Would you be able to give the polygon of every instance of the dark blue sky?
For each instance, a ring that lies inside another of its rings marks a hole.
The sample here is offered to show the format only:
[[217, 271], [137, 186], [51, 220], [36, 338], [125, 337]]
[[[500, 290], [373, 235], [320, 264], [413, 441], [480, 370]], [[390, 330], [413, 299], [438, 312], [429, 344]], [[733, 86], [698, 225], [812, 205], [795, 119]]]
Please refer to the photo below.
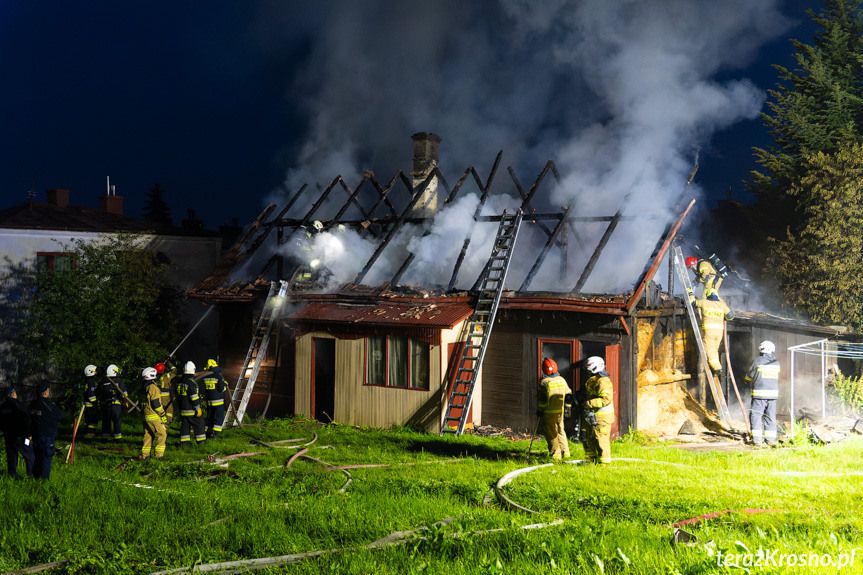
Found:
[[[384, 1], [353, 7], [350, 2], [323, 1], [310, 8], [303, 3], [273, 0], [140, 2], [93, 0], [83, 3], [7, 1], [0, 4], [0, 108], [3, 117], [0, 145], [0, 185], [4, 207], [24, 202], [33, 187], [42, 202], [45, 188], [70, 188], [73, 203], [96, 206], [109, 175], [130, 216], [140, 216], [146, 190], [158, 182], [166, 191], [175, 224], [192, 208], [211, 230], [233, 217], [248, 225], [293, 167], [289, 187], [303, 178], [306, 162], [323, 178], [370, 168], [389, 177], [392, 166], [410, 170], [411, 134], [424, 129], [442, 134], [442, 164], [457, 176], [469, 165], [490, 165], [498, 148], [527, 160], [527, 173], [541, 170], [541, 158], [555, 158], [563, 129], [585, 128], [563, 95], [601, 90], [568, 77], [565, 70], [542, 75], [543, 57], [534, 61], [521, 52], [511, 69], [536, 70], [536, 76], [525, 76], [525, 91], [505, 73], [513, 51], [495, 50], [503, 22], [512, 28], [506, 37], [523, 32], [521, 49], [544, 55], [540, 28], [565, 39], [563, 26], [544, 22], [529, 30], [531, 9], [515, 0], [498, 3], [486, 1], [468, 8], [445, 2], [433, 10], [419, 3]], [[701, 142], [699, 180], [712, 200], [731, 186], [737, 199], [747, 201], [741, 181], [754, 166], [750, 147], [768, 143], [758, 119], [738, 121]], [[777, 1], [777, 10], [790, 18], [785, 31], [748, 52], [738, 66], [719, 65], [710, 78], [721, 83], [746, 77], [764, 91], [777, 81], [771, 63], [792, 64], [789, 37], [812, 41], [804, 10], [820, 2]], [[483, 107], [461, 108], [468, 98], [467, 79], [479, 86], [504, 85], [507, 95], [499, 101], [484, 95]], [[465, 94], [442, 94], [434, 105], [401, 109], [397, 106], [446, 85], [457, 85]], [[449, 31], [432, 54], [413, 38], [422, 37], [424, 28]], [[524, 110], [557, 108], [553, 116], [524, 114]], [[580, 98], [577, 109], [587, 115], [595, 106]], [[335, 141], [327, 159], [320, 160], [320, 149]], [[488, 117], [474, 126], [465, 126], [489, 109]], [[519, 117], [532, 124], [530, 133], [516, 124]], [[541, 90], [541, 107], [527, 102]], [[699, 22], [707, 33], [714, 24], [709, 18]], [[464, 134], [481, 134], [481, 147]], [[468, 57], [477, 59], [462, 66], [450, 64]], [[360, 115], [367, 117], [348, 129], [344, 127]], [[451, 109], [463, 115], [443, 120]], [[489, 70], [501, 58], [501, 70]], [[459, 134], [453, 126], [472, 128]]]

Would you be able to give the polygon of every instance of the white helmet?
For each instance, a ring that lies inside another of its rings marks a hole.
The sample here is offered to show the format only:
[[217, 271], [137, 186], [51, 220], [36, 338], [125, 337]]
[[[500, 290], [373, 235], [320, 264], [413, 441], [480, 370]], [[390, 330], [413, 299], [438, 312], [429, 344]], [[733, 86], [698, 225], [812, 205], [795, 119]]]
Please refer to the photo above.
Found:
[[324, 227], [321, 221], [317, 220], [313, 222], [313, 226], [315, 230], [319, 231], [319, 232], [323, 230]]
[[97, 367], [96, 366], [91, 364], [91, 365], [86, 366], [84, 370], [84, 375], [87, 376], [95, 376], [97, 371]]
[[760, 343], [759, 348], [760, 353], [765, 354], [774, 354], [776, 349], [774, 343], [770, 341], [765, 340]]
[[107, 367], [106, 371], [106, 375], [109, 377], [114, 377], [118, 375], [120, 371], [118, 367], [114, 364], [112, 364]]
[[604, 360], [600, 357], [596, 356], [592, 356], [587, 359], [586, 367], [588, 371], [594, 374], [601, 372], [605, 369], [605, 364]]
[[184, 374], [194, 374], [196, 370], [196, 366], [195, 365], [192, 361], [187, 361], [184, 368]]
[[142, 376], [144, 380], [150, 381], [155, 380], [158, 374], [156, 369], [152, 367], [146, 367], [142, 372]]

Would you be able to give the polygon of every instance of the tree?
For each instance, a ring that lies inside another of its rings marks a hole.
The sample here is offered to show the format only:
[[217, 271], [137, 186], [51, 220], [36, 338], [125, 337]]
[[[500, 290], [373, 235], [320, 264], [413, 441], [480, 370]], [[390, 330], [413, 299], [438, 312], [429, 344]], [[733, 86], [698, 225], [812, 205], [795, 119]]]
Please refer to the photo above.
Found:
[[842, 144], [834, 154], [820, 152], [809, 156], [802, 166], [805, 175], [793, 187], [792, 192], [797, 201], [799, 210], [805, 217], [805, 223], [796, 234], [788, 233], [787, 239], [774, 245], [768, 265], [775, 270], [787, 304], [807, 313], [814, 321], [849, 326], [856, 329], [863, 327], [863, 208], [863, 144]]
[[177, 302], [167, 281], [168, 264], [160, 262], [156, 252], [146, 247], [144, 237], [127, 234], [116, 234], [94, 241], [74, 240], [69, 244], [61, 244], [60, 250], [73, 255], [74, 266], [66, 271], [33, 268], [19, 273], [15, 287], [16, 301], [27, 310], [17, 328], [18, 333], [14, 345], [19, 358], [19, 368], [32, 370], [46, 367], [77, 380], [84, 366], [94, 364], [103, 368], [112, 363], [135, 368], [153, 364], [167, 355], [166, 345], [176, 339], [174, 306]]
[[170, 207], [164, 198], [165, 190], [158, 183], [148, 190], [144, 207], [143, 215], [143, 219], [156, 222], [168, 224], [172, 224], [170, 212]]
[[823, 12], [817, 15], [810, 9], [809, 14], [818, 27], [812, 46], [792, 39], [797, 66], [793, 71], [776, 65], [782, 83], [769, 92], [771, 99], [767, 104], [769, 112], [762, 113], [763, 121], [773, 139], [773, 144], [766, 149], [754, 148], [755, 155], [763, 170], [750, 172], [753, 179], [749, 189], [757, 195], [768, 235], [782, 237], [787, 227], [793, 235], [805, 224], [806, 214], [793, 196], [805, 174], [805, 163], [808, 157], [819, 152], [831, 153], [846, 144], [860, 139], [863, 122], [863, 26], [858, 0], [825, 0]]

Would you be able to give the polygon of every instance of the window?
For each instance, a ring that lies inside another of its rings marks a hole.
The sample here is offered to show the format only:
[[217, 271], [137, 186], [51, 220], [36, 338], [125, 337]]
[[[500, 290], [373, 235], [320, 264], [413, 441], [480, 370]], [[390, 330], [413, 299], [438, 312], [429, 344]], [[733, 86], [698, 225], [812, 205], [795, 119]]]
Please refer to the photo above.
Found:
[[68, 253], [51, 253], [39, 252], [37, 255], [37, 266], [40, 271], [50, 270], [51, 271], [67, 271], [74, 268], [74, 254]]
[[366, 338], [366, 384], [370, 385], [429, 390], [429, 367], [430, 347], [428, 343], [404, 336], [391, 335], [389, 336], [374, 336]]

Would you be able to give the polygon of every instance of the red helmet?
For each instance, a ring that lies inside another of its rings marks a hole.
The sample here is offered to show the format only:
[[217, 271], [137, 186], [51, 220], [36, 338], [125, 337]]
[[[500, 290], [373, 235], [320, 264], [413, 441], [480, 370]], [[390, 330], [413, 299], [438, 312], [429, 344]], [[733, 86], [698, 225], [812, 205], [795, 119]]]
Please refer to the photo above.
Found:
[[685, 266], [689, 268], [693, 268], [697, 265], [698, 261], [698, 257], [687, 257], [685, 260]]
[[157, 373], [160, 374], [164, 373], [165, 369], [166, 369], [164, 363], [159, 363], [154, 366]]
[[543, 374], [550, 375], [558, 371], [558, 367], [555, 361], [546, 357], [543, 361]]

